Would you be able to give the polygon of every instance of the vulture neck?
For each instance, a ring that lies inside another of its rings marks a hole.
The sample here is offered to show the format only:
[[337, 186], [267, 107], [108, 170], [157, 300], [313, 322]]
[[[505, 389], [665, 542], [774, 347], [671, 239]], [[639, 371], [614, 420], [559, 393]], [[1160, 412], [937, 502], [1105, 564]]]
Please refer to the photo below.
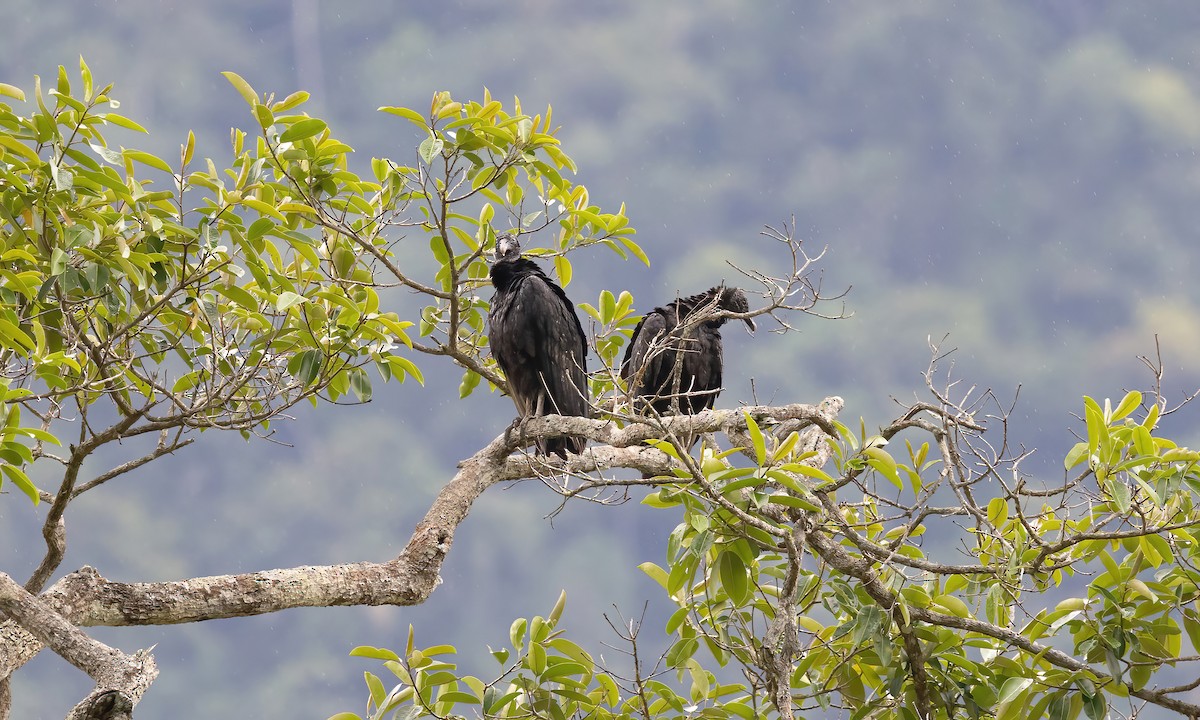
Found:
[[[677, 324], [681, 324], [694, 313], [698, 312], [700, 308], [707, 307], [711, 304], [714, 296], [710, 293], [701, 293], [703, 294], [692, 296], [675, 302], [675, 320]], [[719, 318], [704, 320], [699, 326], [714, 329], [719, 329], [724, 325], [728, 318]], [[716, 309], [726, 309], [720, 306]]]
[[519, 280], [532, 274], [543, 275], [539, 267], [533, 262], [527, 259], [519, 257], [514, 259], [500, 261], [493, 264], [490, 271], [491, 280], [496, 290], [506, 291], [512, 288]]

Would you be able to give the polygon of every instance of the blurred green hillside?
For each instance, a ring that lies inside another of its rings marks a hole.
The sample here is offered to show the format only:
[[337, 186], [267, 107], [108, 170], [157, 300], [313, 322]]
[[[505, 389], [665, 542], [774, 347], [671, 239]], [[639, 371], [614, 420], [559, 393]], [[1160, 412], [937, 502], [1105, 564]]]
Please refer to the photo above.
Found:
[[[652, 267], [581, 253], [568, 292], [576, 302], [594, 302], [601, 289], [633, 291], [641, 310], [738, 276], [726, 261], [768, 272], [786, 260], [758, 230], [794, 219], [811, 252], [828, 245], [823, 282], [830, 292], [850, 287], [847, 321], [797, 317], [795, 334], [727, 332], [727, 408], [756, 397], [768, 402], [814, 402], [836, 393], [848, 399], [842, 420], [879, 425], [922, 388], [930, 338], [953, 348], [954, 376], [1009, 399], [1021, 387], [1011, 439], [1040, 451], [1024, 469], [1057, 480], [1081, 395], [1114, 396], [1152, 381], [1138, 357], [1162, 346], [1170, 389], [1200, 387], [1200, 241], [1200, 4], [1183, 0], [1147, 3], [1071, 0], [977, 4], [946, 0], [809, 3], [696, 0], [686, 3], [453, 2], [418, 4], [211, 1], [62, 4], [7, 0], [0, 81], [24, 87], [85, 56], [99, 82], [113, 82], [124, 113], [152, 131], [127, 143], [170, 157], [192, 128], [200, 156], [227, 159], [229, 128], [253, 125], [244, 103], [218, 73], [233, 69], [262, 91], [310, 90], [314, 107], [361, 156], [414, 152], [419, 138], [375, 109], [383, 104], [422, 107], [438, 89], [462, 98], [518, 95], [527, 110], [552, 104], [562, 140], [596, 203], [614, 208], [623, 201]], [[68, 521], [70, 548], [64, 569], [89, 564], [117, 580], [145, 580], [392, 557], [454, 465], [504, 429], [514, 415], [509, 399], [481, 392], [459, 402], [455, 368], [425, 363], [426, 386], [379, 386], [370, 405], [303, 411], [278, 427], [278, 444], [207, 434], [197, 446], [152, 464], [89, 498]], [[596, 648], [611, 637], [601, 613], [636, 615], [659, 593], [634, 565], [661, 558], [668, 525], [633, 502], [616, 509], [576, 504], [549, 522], [556, 501], [544, 487], [529, 483], [485, 496], [459, 534], [434, 601], [424, 607], [305, 611], [201, 626], [99, 631], [98, 638], [129, 650], [154, 644], [162, 674], [139, 708], [139, 717], [324, 717], [362, 702], [361, 668], [345, 654], [356, 644], [400, 645], [410, 622], [422, 643], [447, 642], [471, 649], [502, 645], [512, 617], [547, 611], [563, 586], [569, 594], [566, 624]], [[14, 677], [15, 719], [60, 718], [88, 684], [80, 673], [47, 654]], [[40, 508], [0, 495], [0, 568], [23, 580], [37, 559]], [[1167, 435], [1195, 445], [1200, 418], [1190, 406], [1167, 420]], [[661, 608], [651, 604], [647, 623], [660, 626]]]

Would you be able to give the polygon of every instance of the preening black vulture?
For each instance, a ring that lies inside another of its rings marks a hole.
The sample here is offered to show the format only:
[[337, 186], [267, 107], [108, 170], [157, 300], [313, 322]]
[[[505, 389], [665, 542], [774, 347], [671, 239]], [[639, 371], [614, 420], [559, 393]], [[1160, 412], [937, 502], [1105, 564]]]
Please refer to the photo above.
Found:
[[[497, 239], [495, 258], [490, 274], [495, 290], [488, 317], [491, 352], [506, 377], [520, 420], [550, 414], [590, 416], [590, 404], [586, 373], [586, 338], [574, 307], [561, 287], [555, 283], [532, 261], [522, 257], [516, 236], [504, 235]], [[542, 455], [556, 454], [565, 459], [567, 450], [579, 454], [587, 441], [583, 437], [565, 436], [538, 443], [538, 450]]]
[[[621, 375], [629, 384], [632, 395], [646, 399], [658, 414], [693, 414], [712, 408], [721, 389], [723, 368], [721, 327], [728, 318], [711, 318], [693, 322], [688, 321], [722, 310], [742, 313], [750, 311], [746, 295], [741, 289], [718, 286], [696, 295], [681, 299], [650, 311], [635, 328], [622, 362]], [[755, 330], [755, 323], [747, 317], [745, 321], [751, 331]]]

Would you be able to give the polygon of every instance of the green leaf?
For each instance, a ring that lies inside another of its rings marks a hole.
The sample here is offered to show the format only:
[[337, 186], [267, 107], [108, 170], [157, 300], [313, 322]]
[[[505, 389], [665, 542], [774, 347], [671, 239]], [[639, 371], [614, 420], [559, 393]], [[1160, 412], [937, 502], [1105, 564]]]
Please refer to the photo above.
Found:
[[80, 55], [79, 62], [81, 78], [84, 84], [84, 98], [90, 101], [93, 91], [93, 80], [91, 72], [82, 55]]
[[103, 160], [107, 163], [119, 167], [123, 165], [123, 157], [121, 153], [95, 143], [89, 143], [89, 147]]
[[524, 638], [528, 625], [528, 621], [524, 618], [518, 618], [510, 625], [510, 641], [514, 648], [519, 648], [523, 646]]
[[480, 704], [481, 700], [474, 695], [460, 691], [447, 691], [438, 694], [438, 701], [455, 704], [459, 703], [470, 704]]
[[460, 383], [459, 389], [460, 399], [468, 397], [480, 383], [482, 376], [470, 370], [466, 370]]
[[1182, 616], [1184, 628], [1191, 643], [1194, 648], [1200, 648], [1200, 621], [1193, 612], [1185, 611]]
[[309, 349], [296, 355], [288, 362], [289, 370], [300, 383], [305, 386], [313, 384], [319, 376], [325, 355], [320, 350]]
[[148, 130], [136, 122], [116, 113], [109, 112], [102, 115], [103, 120], [107, 123], [130, 130], [148, 135]]
[[40, 500], [40, 495], [36, 486], [31, 482], [26, 474], [19, 468], [7, 463], [1, 463], [0, 469], [32, 502], [35, 506], [39, 504]]
[[618, 240], [632, 253], [648, 267], [651, 265], [649, 258], [638, 244], [626, 237], [622, 237]]
[[620, 701], [620, 692], [619, 688], [614, 680], [606, 674], [601, 674], [596, 676], [596, 683], [601, 686], [603, 694], [603, 701], [611, 707], [615, 707]]
[[305, 118], [294, 123], [285, 131], [280, 135], [279, 139], [280, 143], [293, 142], [317, 135], [325, 130], [327, 126], [324, 121], [316, 118]]
[[1104, 650], [1104, 658], [1107, 669], [1109, 673], [1117, 682], [1121, 682], [1123, 674], [1123, 669], [1118, 656], [1111, 647], [1106, 646]]
[[1151, 456], [1156, 454], [1156, 449], [1150, 431], [1145, 426], [1139, 425], [1135, 425], [1132, 429], [1134, 443], [1137, 453], [1144, 456]]
[[309, 100], [310, 94], [305, 91], [297, 91], [292, 93], [282, 100], [274, 104], [271, 108], [273, 112], [285, 112], [305, 103]]
[[570, 261], [564, 256], [556, 256], [554, 259], [556, 274], [559, 280], [559, 284], [564, 288], [569, 285], [572, 278], [572, 267]]
[[277, 296], [275, 304], [277, 312], [285, 312], [290, 308], [300, 303], [308, 302], [308, 298], [291, 291], [284, 291]]
[[217, 285], [214, 289], [220, 294], [224, 296], [243, 308], [254, 310], [258, 308], [259, 304], [257, 300], [252, 294], [242, 287], [235, 285]]
[[354, 368], [349, 370], [350, 386], [356, 397], [362, 402], [369, 402], [372, 396], [372, 386], [369, 378], [366, 372], [363, 368]]
[[57, 91], [60, 95], [69, 96], [71, 92], [70, 87], [69, 80], [64, 66], [60, 65], [58, 68]]
[[668, 576], [665, 570], [653, 562], [647, 561], [638, 565], [637, 567], [666, 590], [668, 583]]
[[1047, 708], [1047, 713], [1049, 720], [1068, 720], [1069, 715], [1072, 702], [1072, 696], [1064, 691], [1057, 691], [1053, 696]]
[[750, 415], [746, 410], [743, 413], [756, 455], [756, 461], [759, 466], [765, 465], [766, 460], [766, 449], [764, 436], [755, 420]]
[[774, 494], [769, 497], [769, 503], [797, 508], [810, 512], [820, 512], [822, 508], [820, 505], [804, 498], [790, 495], [780, 494]]
[[156, 156], [146, 152], [135, 150], [125, 149], [122, 154], [126, 159], [141, 163], [167, 173], [172, 173], [171, 167], [164, 161]]
[[684, 666], [687, 660], [691, 658], [699, 648], [699, 641], [694, 638], [682, 638], [673, 643], [664, 656], [667, 666], [673, 668], [680, 668]]
[[1034, 683], [1031, 678], [1017, 677], [1010, 677], [1005, 682], [1000, 691], [997, 699], [999, 704], [1009, 703]]
[[723, 587], [733, 603], [739, 606], [745, 604], [749, 597], [749, 582], [747, 568], [740, 556], [730, 551], [723, 551], [718, 555], [717, 564], [718, 574]]
[[[410, 360], [404, 357], [397, 355], [389, 355], [388, 361], [394, 371], [402, 371], [404, 375], [413, 377], [419, 384], [424, 385], [424, 380], [423, 375], [418, 367]], [[403, 381], [403, 375], [400, 380]]]
[[[238, 202], [264, 215], [268, 215], [276, 219], [281, 222], [286, 222], [286, 219], [274, 205], [263, 201], [253, 197], [244, 197]], [[297, 243], [292, 243], [294, 248]], [[319, 264], [319, 261], [313, 264]]]
[[71, 172], [60, 164], [56, 163], [50, 165], [50, 169], [54, 182], [55, 190], [59, 192], [70, 189], [73, 185], [73, 176]]
[[882, 610], [876, 606], [869, 605], [862, 608], [854, 620], [854, 628], [851, 638], [852, 643], [857, 646], [862, 645], [875, 638], [883, 622]]
[[1147, 416], [1141, 425], [1149, 430], [1153, 430], [1155, 428], [1160, 413], [1160, 409], [1157, 403], [1150, 406]]
[[10, 347], [15, 347], [13, 343], [18, 344], [29, 350], [35, 349], [35, 341], [19, 327], [5, 318], [0, 317], [0, 336], [11, 342], [4, 343]]
[[38, 428], [22, 428], [19, 432], [40, 441], [49, 442], [57, 446], [61, 446], [61, 441], [55, 436], [49, 432]]
[[457, 650], [455, 646], [447, 644], [441, 644], [428, 647], [423, 649], [422, 652], [426, 657], [433, 657], [443, 655], [453, 655], [457, 654]]
[[800, 474], [817, 479], [825, 483], [833, 482], [833, 478], [827, 473], [819, 468], [814, 467], [803, 463], [788, 463], [783, 465], [781, 469], [790, 472]]
[[1121, 477], [1111, 477], [1106, 484], [1112, 496], [1117, 509], [1123, 514], [1128, 513], [1131, 507], [1131, 492], [1129, 486], [1122, 482]]
[[896, 462], [888, 452], [877, 446], [868, 446], [863, 448], [862, 453], [867, 456], [869, 465], [885, 477], [898, 489], [903, 489], [903, 483], [898, 474]]
[[959, 598], [955, 596], [947, 594], [943, 594], [935, 597], [931, 600], [934, 606], [950, 615], [962, 618], [970, 618], [970, 611], [966, 604]]
[[1089, 447], [1089, 443], [1081, 441], [1076, 443], [1072, 449], [1067, 454], [1064, 461], [1065, 470], [1069, 470], [1082, 462], [1088, 457]]
[[1140, 406], [1142, 401], [1142, 394], [1137, 391], [1129, 391], [1121, 401], [1111, 415], [1109, 422], [1115, 422], [1120, 420], [1127, 416]]
[[0, 134], [0, 147], [6, 148], [20, 155], [25, 159], [36, 163], [41, 161], [37, 153], [15, 138], [4, 134]]
[[392, 651], [385, 648], [381, 648], [370, 646], [357, 646], [350, 652], [350, 656], [355, 657], [362, 657], [381, 660], [386, 660], [399, 661], [400, 659], [398, 655]]
[[387, 697], [387, 692], [379, 678], [370, 672], [364, 672], [364, 678], [368, 687], [371, 700], [376, 708], [382, 707]]
[[426, 119], [417, 112], [405, 107], [387, 106], [378, 108], [379, 111], [384, 112], [408, 119], [414, 124], [424, 129], [428, 129], [428, 125]]
[[1008, 503], [1003, 497], [995, 497], [988, 502], [987, 513], [988, 522], [994, 527], [999, 528], [1004, 525], [1008, 518]]
[[1084, 396], [1085, 420], [1087, 429], [1088, 451], [1089, 456], [1094, 455], [1101, 441], [1101, 436], [1107, 434], [1107, 428], [1103, 418], [1103, 412], [1093, 398]]
[[241, 76], [231, 71], [223, 71], [221, 74], [228, 80], [245, 100], [249, 104], [253, 107], [258, 101], [258, 96], [248, 82], [244, 80]]
[[565, 590], [561, 590], [560, 595], [550, 613], [547, 619], [551, 626], [555, 626], [560, 618], [562, 613], [565, 608], [566, 598]]
[[254, 112], [261, 128], [265, 129], [274, 124], [274, 116], [270, 108], [262, 104], [256, 103], [254, 106]]
[[11, 97], [23, 102], [26, 100], [23, 90], [15, 86], [4, 83], [0, 83], [0, 95]]
[[1083, 694], [1083, 708], [1084, 712], [1090, 720], [1101, 720], [1107, 716], [1107, 712], [1106, 701], [1103, 692], [1097, 692], [1093, 694]]
[[194, 387], [199, 379], [200, 375], [200, 371], [194, 371], [184, 374], [179, 377], [172, 386], [171, 392], [176, 394], [186, 392]]
[[438, 155], [443, 148], [444, 144], [443, 140], [431, 135], [424, 140], [418, 147], [418, 153], [423, 162], [427, 164], [431, 163], [434, 157]]

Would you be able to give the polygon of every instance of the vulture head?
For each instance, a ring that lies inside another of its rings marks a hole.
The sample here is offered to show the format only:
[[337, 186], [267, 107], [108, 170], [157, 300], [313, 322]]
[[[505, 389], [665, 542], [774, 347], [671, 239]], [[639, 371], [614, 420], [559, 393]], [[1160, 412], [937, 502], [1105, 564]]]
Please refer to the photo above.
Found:
[[[749, 312], [750, 308], [747, 298], [743, 290], [739, 288], [730, 288], [722, 287], [720, 290], [720, 298], [718, 302], [719, 307], [723, 310], [731, 312], [744, 313]], [[754, 322], [750, 317], [743, 320], [746, 324], [749, 332], [753, 332], [757, 329]]]
[[510, 234], [506, 233], [497, 237], [494, 259], [497, 262], [514, 260], [520, 257], [521, 249], [518, 237], [514, 234]]

